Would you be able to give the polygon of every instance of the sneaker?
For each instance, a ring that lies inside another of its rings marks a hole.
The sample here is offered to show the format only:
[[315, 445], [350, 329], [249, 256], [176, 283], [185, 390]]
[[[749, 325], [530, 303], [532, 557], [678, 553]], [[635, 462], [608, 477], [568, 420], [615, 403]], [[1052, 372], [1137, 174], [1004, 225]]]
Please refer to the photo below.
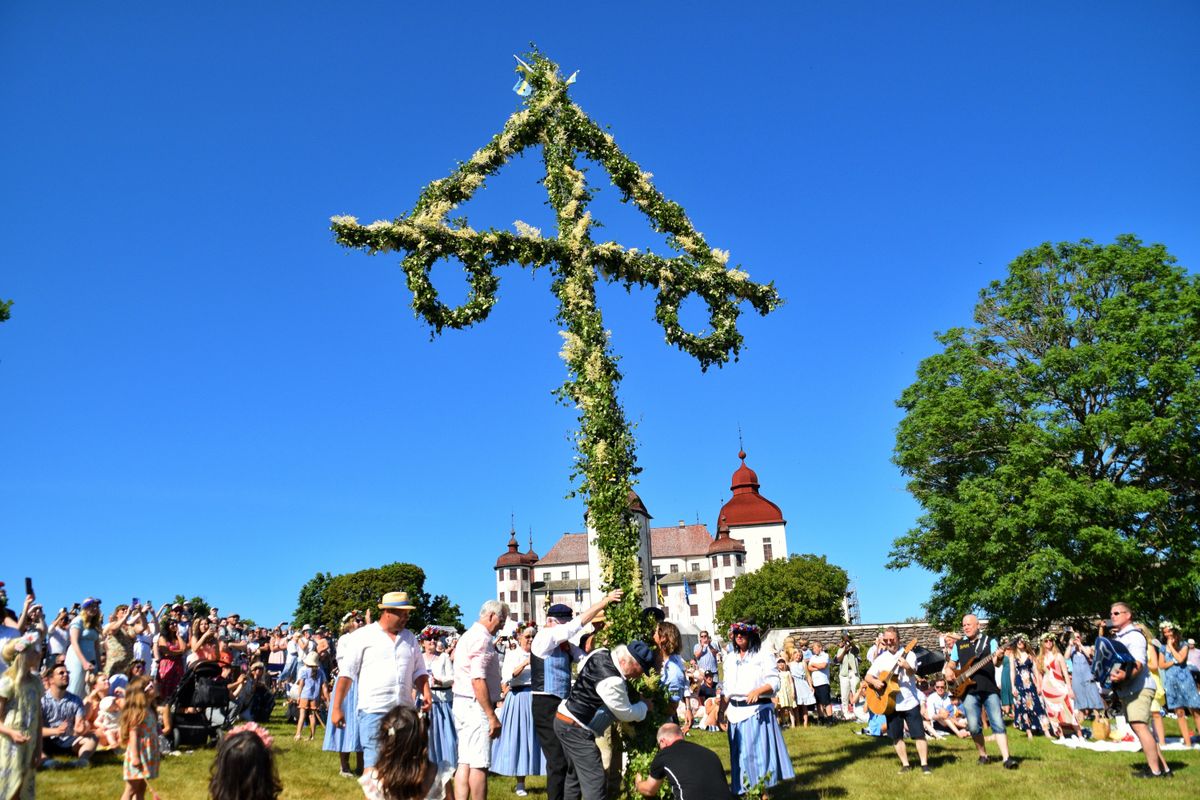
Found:
[[1002, 762], [1005, 769], [1017, 769], [1019, 765], [1017, 761], [1013, 758], [1009, 757]]
[[984, 755], [978, 757], [977, 764], [981, 766], [987, 765], [991, 763], [988, 756]]
[[523, 786], [518, 786], [514, 791], [515, 795], [519, 797], [526, 797], [528, 793]]
[[911, 765], [902, 765], [898, 772], [901, 774], [911, 772]]
[[1173, 771], [1168, 769], [1160, 773], [1160, 777], [1170, 779], [1175, 777]]
[[927, 765], [922, 765], [921, 769], [922, 775], [928, 775], [932, 774], [931, 768]]
[[346, 770], [341, 770], [338, 774], [342, 777], [351, 778], [355, 777], [354, 773]]
[[1150, 778], [1159, 778], [1163, 777], [1163, 773], [1154, 772], [1144, 769], [1134, 773], [1133, 777], [1141, 779]]

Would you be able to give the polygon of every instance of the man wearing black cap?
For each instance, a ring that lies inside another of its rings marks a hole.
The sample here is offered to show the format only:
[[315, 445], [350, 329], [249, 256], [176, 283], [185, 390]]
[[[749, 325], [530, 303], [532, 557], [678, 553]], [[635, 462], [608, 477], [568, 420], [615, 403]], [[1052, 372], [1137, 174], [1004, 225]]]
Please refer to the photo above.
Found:
[[645, 719], [648, 710], [645, 701], [631, 702], [629, 680], [636, 678], [653, 667], [653, 656], [648, 644], [635, 640], [627, 646], [619, 644], [611, 650], [597, 649], [588, 657], [567, 697], [559, 706], [554, 723], [554, 732], [567, 759], [569, 767], [564, 793], [567, 800], [606, 800], [606, 777], [600, 751], [595, 740], [614, 719], [625, 722], [639, 722]]
[[559, 704], [567, 697], [571, 684], [571, 664], [583, 657], [583, 651], [569, 641], [607, 606], [622, 599], [623, 592], [616, 589], [574, 619], [572, 610], [564, 604], [554, 604], [548, 610], [545, 626], [536, 634], [531, 645], [531, 678], [533, 722], [545, 757], [547, 774], [547, 800], [563, 800], [569, 765], [555, 734], [554, 723]]

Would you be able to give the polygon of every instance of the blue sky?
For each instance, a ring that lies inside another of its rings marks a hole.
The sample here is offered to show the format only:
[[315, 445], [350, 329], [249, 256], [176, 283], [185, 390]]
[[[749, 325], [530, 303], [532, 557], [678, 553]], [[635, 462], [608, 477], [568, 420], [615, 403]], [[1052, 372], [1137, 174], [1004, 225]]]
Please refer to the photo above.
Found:
[[[1200, 263], [1198, 7], [1192, 3], [1003, 3], [705, 4], [525, 4], [265, 3], [198, 9], [131, 2], [0, 5], [0, 101], [5, 146], [0, 151], [0, 297], [14, 300], [12, 320], [0, 327], [0, 519], [6, 549], [0, 576], [12, 591], [29, 573], [47, 604], [198, 594], [264, 622], [289, 616], [299, 587], [318, 570], [341, 572], [403, 559], [425, 567], [430, 591], [447, 593], [469, 613], [493, 592], [492, 564], [507, 540], [510, 516], [543, 554], [562, 532], [582, 530], [582, 504], [568, 498], [573, 414], [549, 395], [564, 379], [548, 273], [505, 268], [498, 307], [482, 326], [433, 339], [413, 316], [397, 259], [345, 251], [331, 241], [329, 215], [393, 218], [410, 208], [422, 186], [470, 156], [518, 106], [511, 58], [534, 41], [567, 71], [581, 70], [572, 95], [734, 261], [760, 281], [774, 280], [788, 303], [771, 317], [744, 316], [742, 361], [704, 375], [690, 358], [664, 344], [649, 293], [606, 287], [600, 300], [625, 377], [620, 394], [639, 441], [640, 493], [658, 524], [715, 520], [737, 462], [739, 425], [764, 494], [784, 509], [791, 551], [823, 553], [855, 577], [866, 622], [917, 615], [933, 578], [883, 568], [892, 541], [919, 513], [890, 458], [899, 413], [893, 404], [942, 329], [968, 323], [977, 293], [1021, 251], [1047, 240], [1110, 239], [1125, 231], [1167, 246], [1188, 268]], [[460, 210], [476, 228], [524, 222], [551, 229], [535, 151], [510, 165]], [[663, 246], [595, 168], [597, 233], [635, 247]], [[465, 296], [451, 266], [434, 273], [447, 301]]]

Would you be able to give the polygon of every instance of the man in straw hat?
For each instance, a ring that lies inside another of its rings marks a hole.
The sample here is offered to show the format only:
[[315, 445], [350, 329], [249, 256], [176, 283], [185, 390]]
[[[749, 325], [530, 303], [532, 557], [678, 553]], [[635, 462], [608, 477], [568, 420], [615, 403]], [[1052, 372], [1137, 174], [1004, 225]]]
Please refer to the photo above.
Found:
[[398, 705], [414, 706], [414, 690], [422, 695], [422, 709], [428, 711], [432, 702], [429, 678], [415, 634], [405, 628], [411, 611], [415, 610], [407, 592], [388, 592], [378, 605], [381, 613], [378, 621], [362, 627], [344, 638], [344, 647], [338, 655], [339, 675], [330, 709], [330, 723], [337, 728], [346, 726], [342, 705], [352, 683], [356, 685], [358, 696], [356, 719], [363, 749], [364, 774], [360, 781], [365, 787], [373, 779], [380, 745], [379, 736], [381, 719]]

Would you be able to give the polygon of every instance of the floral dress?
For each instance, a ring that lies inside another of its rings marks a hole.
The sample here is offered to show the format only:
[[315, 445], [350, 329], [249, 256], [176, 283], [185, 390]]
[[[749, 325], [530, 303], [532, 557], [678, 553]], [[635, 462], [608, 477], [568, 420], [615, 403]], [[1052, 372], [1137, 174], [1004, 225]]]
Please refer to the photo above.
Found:
[[[1178, 663], [1167, 646], [1161, 646], [1160, 651], [1160, 672], [1162, 676], [1166, 697], [1166, 707], [1171, 710], [1182, 709], [1200, 710], [1200, 696], [1185, 659], [1182, 664]], [[1187, 645], [1182, 648], [1186, 657]]]
[[1031, 658], [1019, 659], [1015, 660], [1015, 684], [1016, 694], [1014, 710], [1014, 723], [1019, 730], [1036, 734], [1043, 734], [1042, 718], [1045, 713], [1034, 679], [1035, 666]]
[[7, 800], [14, 797], [20, 787], [19, 800], [34, 800], [34, 754], [40, 746], [41, 704], [41, 683], [37, 680], [27, 680], [17, 687], [8, 676], [0, 677], [0, 696], [6, 700], [6, 711], [4, 723], [7, 727], [30, 734], [29, 742], [17, 745], [9, 736], [0, 735], [0, 798]]
[[[131, 734], [131, 740], [125, 751], [123, 774], [124, 780], [147, 780], [157, 778], [159, 769], [160, 756], [157, 718], [151, 710]], [[137, 749], [140, 765], [136, 766], [132, 763], [131, 752], [135, 746]]]

